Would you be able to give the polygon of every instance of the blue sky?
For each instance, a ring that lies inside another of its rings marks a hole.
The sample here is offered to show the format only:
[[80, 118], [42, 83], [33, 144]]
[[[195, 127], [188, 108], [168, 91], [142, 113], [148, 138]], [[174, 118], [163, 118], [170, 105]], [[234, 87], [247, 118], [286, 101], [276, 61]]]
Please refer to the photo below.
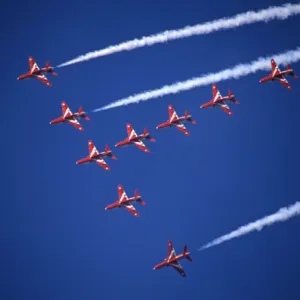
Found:
[[[89, 111], [134, 93], [219, 70], [265, 56], [297, 48], [298, 44], [299, 17], [210, 34], [105, 57], [58, 69], [59, 77], [48, 76], [54, 87], [50, 88], [36, 80], [16, 81], [17, 76], [28, 71], [28, 56], [32, 55], [41, 67], [48, 59], [55, 66], [79, 55], [133, 38], [233, 15], [251, 9], [258, 9], [285, 3], [281, 1], [189, 1], [103, 2], [86, 0], [71, 2], [20, 1], [2, 6], [1, 16], [6, 25], [1, 32], [4, 47], [0, 49], [2, 60], [2, 144], [1, 151], [2, 165], [1, 238], [1, 299], [13, 300], [18, 299], [73, 299], [184, 299], [298, 299], [298, 267], [300, 246], [298, 229], [300, 222], [297, 218], [202, 252], [196, 251], [199, 247], [217, 237], [299, 200], [298, 182], [300, 165], [299, 142], [300, 81], [291, 78], [292, 92], [275, 83], [261, 85], [257, 82], [267, 72], [261, 72], [236, 80], [217, 83], [221, 93], [226, 94], [230, 87], [241, 104], [232, 106], [235, 117], [230, 117], [218, 109], [201, 110], [199, 106], [212, 98], [211, 86], [107, 111], [89, 114], [91, 121], [82, 121], [85, 131], [81, 132], [68, 125], [50, 126], [48, 122], [61, 115], [60, 102], [65, 100], [74, 112], [81, 105]], [[181, 261], [188, 277], [184, 280], [172, 269], [152, 270], [153, 266], [167, 257], [167, 239], [171, 239], [176, 250], [180, 254], [186, 242], [194, 262]], [[120, 182], [129, 196], [138, 188], [147, 205], [135, 205], [141, 215], [139, 219], [122, 210], [105, 211], [103, 207], [117, 200], [117, 186]], [[187, 124], [192, 136], [186, 137], [174, 128], [157, 131], [154, 127], [168, 118], [167, 105], [172, 104], [180, 115], [188, 108], [198, 125]], [[107, 172], [96, 165], [75, 165], [77, 160], [87, 155], [87, 142], [91, 138], [100, 151], [108, 144], [119, 160], [106, 160], [113, 171]], [[140, 133], [146, 126], [157, 142], [147, 144], [151, 152], [147, 154], [134, 147], [115, 149], [115, 143], [125, 138], [127, 121]], [[292, 67], [300, 74], [300, 65], [296, 63]]]

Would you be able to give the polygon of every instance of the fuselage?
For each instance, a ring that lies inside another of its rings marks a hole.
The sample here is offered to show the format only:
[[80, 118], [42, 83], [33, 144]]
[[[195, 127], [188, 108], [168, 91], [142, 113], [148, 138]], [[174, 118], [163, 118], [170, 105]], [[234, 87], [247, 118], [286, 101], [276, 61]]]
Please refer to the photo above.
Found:
[[100, 152], [100, 153], [91, 157], [88, 157], [90, 156], [84, 158], [77, 161], [76, 164], [82, 164], [91, 163], [95, 161], [100, 158], [102, 158], [106, 156], [109, 156], [110, 154], [110, 152]]
[[156, 265], [153, 269], [155, 270], [165, 267], [167, 267], [174, 262], [182, 259], [187, 255], [182, 254], [180, 254], [168, 260], [167, 258], [162, 262]]
[[272, 74], [261, 79], [260, 82], [261, 83], [269, 81], [273, 81], [284, 76], [286, 76], [293, 73], [293, 70], [292, 69], [289, 69], [284, 71], [279, 71], [281, 72], [275, 75]]
[[189, 116], [183, 116], [178, 118], [178, 119], [171, 121], [169, 120], [163, 123], [158, 125], [157, 128], [163, 128], [168, 127], [175, 126], [181, 122], [185, 121], [189, 121], [191, 118], [190, 114]]
[[200, 106], [200, 108], [214, 107], [218, 105], [218, 103], [225, 101], [231, 101], [236, 102], [235, 97], [234, 95], [229, 95], [231, 96], [225, 96], [217, 100], [216, 101], [212, 100]]
[[146, 134], [141, 134], [135, 137], [130, 138], [130, 139], [128, 138], [122, 141], [119, 142], [114, 146], [119, 147], [124, 146], [132, 144], [132, 143], [137, 141], [146, 139], [150, 137], [150, 134], [148, 133]]
[[133, 197], [129, 198], [121, 203], [118, 202], [120, 201], [117, 201], [114, 203], [107, 206], [106, 206], [105, 210], [108, 210], [116, 208], [120, 208], [125, 205], [127, 204], [125, 203], [129, 203], [137, 201], [141, 199], [141, 196], [136, 196], [138, 197]]
[[73, 119], [75, 118], [78, 122], [80, 119], [81, 118], [85, 116], [85, 114], [83, 113], [78, 112], [76, 113], [75, 113], [66, 117], [64, 117], [62, 116], [51, 121], [50, 124], [54, 124], [67, 122], [68, 120]]
[[16, 79], [21, 80], [22, 80], [37, 76], [37, 75], [41, 75], [44, 74], [44, 75], [50, 72], [52, 72], [52, 68], [49, 68], [45, 67], [31, 73], [32, 72], [29, 72], [25, 74], [21, 75]]

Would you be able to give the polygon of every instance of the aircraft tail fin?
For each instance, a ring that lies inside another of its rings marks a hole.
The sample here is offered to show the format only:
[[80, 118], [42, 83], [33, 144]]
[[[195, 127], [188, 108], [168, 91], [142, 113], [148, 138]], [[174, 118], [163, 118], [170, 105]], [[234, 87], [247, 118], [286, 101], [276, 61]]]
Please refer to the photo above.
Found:
[[186, 259], [192, 262], [192, 259], [189, 252], [188, 251], [186, 243], [184, 246], [183, 254]]
[[53, 71], [53, 67], [51, 65], [49, 61], [47, 61], [46, 64], [46, 69], [47, 67], [52, 75], [58, 76], [58, 73]]
[[185, 116], [192, 124], [196, 124], [196, 121], [193, 120], [188, 110], [186, 108], [185, 112]]
[[229, 97], [232, 97], [233, 95], [232, 91], [233, 90], [229, 89], [228, 94]]
[[151, 137], [151, 136], [148, 130], [146, 129], [148, 128], [144, 128], [144, 135], [148, 135], [148, 137], [147, 137], [150, 141], [155, 142], [155, 139]]
[[290, 64], [287, 65], [287, 70], [291, 70], [292, 71], [288, 74], [291, 76], [295, 78], [299, 78], [298, 77], [294, 72], [292, 69]]
[[91, 120], [85, 113], [81, 105], [79, 108], [79, 113], [80, 113], [84, 114], [81, 116], [86, 120]]
[[113, 159], [116, 160], [118, 159], [113, 155], [111, 150], [107, 144], [106, 143], [105, 150], [105, 151], [108, 155], [109, 156]]
[[143, 205], [147, 205], [146, 204], [142, 199], [140, 194], [139, 193], [138, 189], [136, 189], [135, 192], [135, 197], [140, 197], [137, 201]]

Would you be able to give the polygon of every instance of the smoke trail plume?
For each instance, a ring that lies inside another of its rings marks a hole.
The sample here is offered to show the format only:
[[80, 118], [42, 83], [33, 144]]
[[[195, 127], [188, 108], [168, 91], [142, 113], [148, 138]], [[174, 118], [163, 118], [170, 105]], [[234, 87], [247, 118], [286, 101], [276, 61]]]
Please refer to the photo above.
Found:
[[296, 62], [300, 60], [300, 46], [296, 50], [292, 50], [279, 54], [264, 58], [260, 58], [247, 64], [239, 64], [232, 68], [229, 68], [216, 73], [212, 73], [204, 75], [200, 77], [190, 79], [186, 81], [180, 82], [175, 83], [171, 85], [166, 85], [158, 89], [153, 90], [145, 91], [139, 94], [133, 95], [116, 101], [108, 105], [101, 108], [95, 109], [94, 112], [105, 110], [109, 109], [134, 103], [138, 103], [141, 101], [146, 101], [154, 98], [161, 97], [171, 94], [175, 94], [180, 92], [185, 91], [198, 87], [203, 86], [225, 80], [232, 79], [237, 79], [244, 76], [254, 73], [260, 70], [265, 70], [267, 71], [271, 69], [271, 65], [270, 60], [273, 57], [277, 64], [283, 64]]
[[266, 22], [277, 19], [282, 20], [287, 19], [287, 18], [300, 13], [300, 3], [296, 4], [291, 4], [290, 3], [280, 6], [271, 7], [257, 11], [250, 11], [230, 17], [219, 19], [201, 24], [198, 24], [193, 26], [189, 26], [176, 30], [169, 30], [153, 35], [143, 37], [139, 39], [135, 39], [123, 42], [119, 44], [110, 46], [106, 48], [92, 52], [87, 53], [57, 66], [58, 67], [62, 67], [81, 62], [100, 57], [105, 56], [124, 51], [129, 51], [147, 46], [151, 46], [158, 43], [163, 43], [179, 39], [187, 38], [196, 35], [202, 35], [211, 33], [217, 31], [240, 27], [244, 25], [259, 22]]
[[205, 245], [198, 249], [200, 251], [220, 244], [233, 239], [250, 233], [255, 230], [258, 231], [262, 230], [266, 226], [270, 226], [274, 224], [279, 222], [283, 222], [293, 217], [300, 215], [300, 202], [296, 202], [296, 203], [290, 206], [279, 209], [277, 212], [271, 215], [263, 217], [263, 218], [256, 221], [240, 227], [236, 230], [230, 233], [220, 237]]

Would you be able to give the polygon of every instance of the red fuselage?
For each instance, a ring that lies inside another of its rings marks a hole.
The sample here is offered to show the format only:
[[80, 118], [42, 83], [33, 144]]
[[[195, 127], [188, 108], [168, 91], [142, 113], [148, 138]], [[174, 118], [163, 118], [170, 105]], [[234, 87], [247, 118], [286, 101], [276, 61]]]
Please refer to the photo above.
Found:
[[85, 118], [86, 116], [84, 112], [80, 113], [81, 112], [76, 112], [78, 113], [75, 113], [66, 117], [64, 117], [62, 116], [51, 121], [50, 124], [54, 124], [67, 122], [67, 120], [75, 118], [78, 120], [81, 118]]
[[141, 200], [141, 196], [136, 196], [138, 197], [133, 197], [129, 198], [121, 203], [118, 202], [120, 201], [116, 201], [116, 202], [105, 207], [105, 210], [108, 210], [116, 208], [121, 208], [124, 204], [136, 201], [140, 201]]
[[88, 156], [84, 158], [77, 161], [76, 164], [80, 164], [91, 163], [94, 161], [95, 161], [100, 158], [102, 158], [106, 156], [112, 156], [111, 151], [108, 152], [104, 151], [106, 152], [100, 152], [100, 153], [95, 155], [91, 157]]
[[31, 72], [26, 73], [26, 74], [21, 75], [16, 79], [18, 80], [22, 80], [30, 78], [35, 76], [44, 74], [49, 73], [50, 73], [54, 70], [53, 69], [52, 67], [45, 67], [43, 68], [42, 68], [37, 71], [31, 73]]
[[283, 76], [290, 75], [288, 74], [293, 74], [293, 70], [291, 69], [287, 69], [289, 70], [281, 71], [280, 73], [273, 76], [272, 75], [272, 74], [263, 78], [259, 81], [261, 83], [269, 81], [273, 81], [277, 79], [275, 78], [281, 78]]
[[165, 267], [169, 267], [169, 265], [176, 261], [180, 260], [184, 258], [191, 253], [187, 252], [188, 253], [184, 254], [183, 253], [178, 255], [174, 257], [169, 260], [167, 258], [162, 262], [153, 267], [154, 271], [155, 270]]
[[235, 101], [235, 96], [233, 95], [229, 95], [231, 96], [225, 96], [217, 100], [216, 101], [212, 100], [200, 106], [200, 108], [214, 107], [214, 106], [218, 105], [219, 102], [226, 101], [231, 101], [235, 103], [235, 104], [239, 104], [239, 103], [236, 99]]
[[178, 124], [183, 121], [191, 121], [192, 123], [191, 116], [192, 115], [187, 115], [189, 116], [184, 116], [180, 117], [177, 119], [173, 121], [171, 121], [169, 120], [157, 126], [158, 129], [161, 128], [169, 127], [174, 126]]
[[134, 142], [141, 140], [148, 139], [150, 139], [150, 134], [148, 133], [146, 134], [141, 134], [135, 137], [133, 137], [130, 139], [128, 138], [122, 141], [118, 142], [115, 146], [115, 147], [119, 147], [128, 145], [133, 143]]

